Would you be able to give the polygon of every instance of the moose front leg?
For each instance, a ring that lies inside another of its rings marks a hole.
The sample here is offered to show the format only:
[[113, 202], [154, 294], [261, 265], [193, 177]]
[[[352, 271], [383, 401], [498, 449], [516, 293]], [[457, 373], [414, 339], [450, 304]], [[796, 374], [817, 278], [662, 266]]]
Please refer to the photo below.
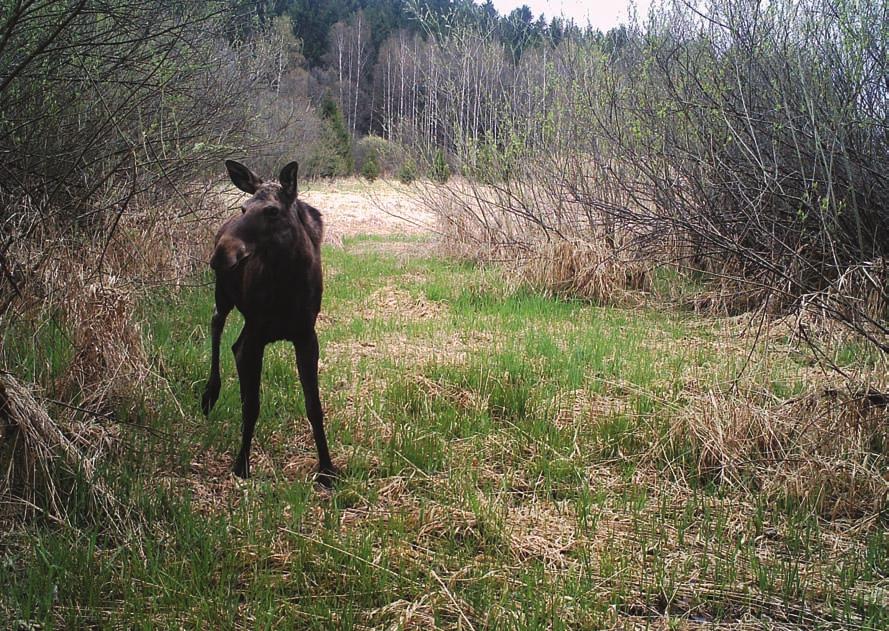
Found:
[[242, 443], [232, 471], [239, 477], [246, 478], [250, 477], [249, 455], [256, 422], [259, 414], [260, 404], [260, 383], [265, 342], [252, 335], [246, 326], [233, 347], [239, 379], [242, 408]]
[[232, 308], [221, 299], [217, 289], [216, 305], [214, 314], [211, 320], [211, 365], [210, 374], [201, 401], [201, 408], [205, 416], [209, 415], [219, 396], [221, 385], [221, 381], [219, 364], [220, 360], [220, 342], [227, 316]]
[[331, 486], [337, 472], [331, 460], [323, 424], [323, 410], [321, 404], [318, 383], [318, 367], [319, 349], [317, 337], [313, 328], [294, 341], [299, 376], [305, 399], [307, 415], [311, 425], [319, 460], [319, 473], [317, 478], [318, 482], [327, 487]]

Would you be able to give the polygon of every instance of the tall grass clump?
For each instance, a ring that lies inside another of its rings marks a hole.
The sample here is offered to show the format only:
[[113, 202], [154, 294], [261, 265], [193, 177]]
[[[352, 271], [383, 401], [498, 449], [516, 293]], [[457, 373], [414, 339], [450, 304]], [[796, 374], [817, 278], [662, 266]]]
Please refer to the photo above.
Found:
[[673, 421], [662, 456], [666, 459], [677, 458], [689, 459], [697, 483], [717, 483], [785, 505], [800, 506], [830, 519], [871, 517], [887, 510], [887, 486], [885, 478], [889, 448], [886, 423], [887, 398], [875, 391], [845, 392], [813, 388], [799, 396], [781, 402], [764, 392], [724, 393], [712, 391], [695, 395], [688, 406]]

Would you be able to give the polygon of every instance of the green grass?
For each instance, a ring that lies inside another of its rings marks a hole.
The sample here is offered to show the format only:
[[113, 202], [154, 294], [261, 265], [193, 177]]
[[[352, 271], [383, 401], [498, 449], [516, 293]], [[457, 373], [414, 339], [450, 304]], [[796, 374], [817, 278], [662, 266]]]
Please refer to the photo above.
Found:
[[[222, 341], [222, 396], [207, 420], [197, 405], [209, 365], [210, 286], [155, 296], [140, 307], [150, 358], [166, 385], [136, 405], [137, 421], [166, 435], [130, 428], [126, 441], [135, 446], [113, 463], [115, 489], [139, 519], [121, 535], [97, 520], [66, 526], [35, 521], [0, 538], [0, 616], [56, 628], [326, 628], [389, 627], [597, 628], [638, 624], [672, 628], [749, 619], [815, 628], [886, 627], [889, 537], [879, 519], [856, 532], [791, 502], [777, 503], [741, 489], [694, 478], [689, 471], [697, 454], [686, 448], [661, 449], [674, 419], [696, 392], [730, 382], [746, 362], [746, 353], [724, 351], [725, 334], [688, 314], [597, 307], [506, 288], [495, 270], [434, 258], [393, 256], [358, 239], [324, 252], [326, 288], [321, 325], [321, 387], [331, 448], [344, 476], [329, 493], [312, 485], [313, 448], [290, 347], [282, 342], [267, 349], [251, 482], [239, 482], [226, 475], [240, 441], [238, 387], [229, 347], [241, 328], [233, 313]], [[790, 357], [773, 358], [751, 378], [776, 396], [793, 396], [805, 384], [804, 368]], [[65, 345], [47, 330], [53, 365], [63, 363]]]

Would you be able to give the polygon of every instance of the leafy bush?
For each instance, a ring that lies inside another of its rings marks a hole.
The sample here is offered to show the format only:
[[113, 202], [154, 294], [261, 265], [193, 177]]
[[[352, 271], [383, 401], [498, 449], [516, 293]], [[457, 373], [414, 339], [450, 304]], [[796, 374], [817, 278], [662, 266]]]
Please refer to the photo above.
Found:
[[417, 178], [417, 172], [415, 164], [412, 159], [407, 159], [400, 168], [397, 174], [398, 179], [405, 184], [412, 184]]
[[375, 153], [370, 153], [365, 159], [361, 168], [361, 175], [368, 180], [372, 182], [380, 176], [380, 170]]
[[359, 173], [363, 173], [365, 162], [372, 154], [375, 158], [379, 171], [379, 175], [396, 173], [403, 160], [403, 150], [396, 144], [374, 135], [368, 135], [357, 141], [354, 148], [354, 157]]

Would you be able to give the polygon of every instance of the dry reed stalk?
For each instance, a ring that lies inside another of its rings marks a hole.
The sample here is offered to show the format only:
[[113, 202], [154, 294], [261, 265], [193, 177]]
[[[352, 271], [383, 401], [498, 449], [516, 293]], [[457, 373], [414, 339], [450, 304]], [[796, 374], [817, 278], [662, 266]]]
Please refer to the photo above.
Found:
[[[4, 427], [0, 443], [0, 453], [5, 452], [6, 463], [0, 493], [5, 502], [25, 504], [26, 512], [37, 510], [42, 502], [45, 506], [45, 514], [56, 521], [66, 521], [68, 517], [64, 491], [59, 488], [62, 477], [80, 475], [86, 483], [91, 503], [108, 517], [112, 526], [120, 524], [119, 502], [96, 472], [97, 464], [112, 441], [97, 424], [86, 432], [84, 427], [75, 428], [75, 433], [63, 427], [50, 417], [44, 406], [37, 400], [30, 389], [6, 372], [0, 372], [0, 420]], [[58, 475], [61, 468], [63, 476]]]
[[141, 333], [134, 317], [136, 298], [133, 291], [128, 291], [113, 277], [102, 283], [88, 283], [83, 276], [71, 274], [68, 295], [64, 304], [63, 321], [67, 330], [71, 332], [74, 356], [60, 379], [58, 391], [75, 395], [85, 407], [100, 409], [114, 399], [121, 400], [129, 399], [148, 370], [148, 361], [142, 342]]
[[823, 291], [807, 294], [801, 297], [793, 314], [796, 320], [795, 327], [799, 335], [806, 335], [818, 341], [826, 341], [828, 346], [836, 346], [847, 343], [853, 339], [853, 332], [859, 329], [879, 340], [886, 340], [889, 321], [889, 263], [884, 259], [878, 259], [859, 265], [851, 266], [833, 283]]
[[620, 259], [604, 241], [588, 242], [576, 240], [535, 246], [537, 256], [524, 262], [519, 266], [518, 273], [533, 286], [560, 295], [583, 298], [599, 304], [610, 304], [639, 303], [638, 297], [634, 302], [632, 294], [650, 290], [652, 280], [650, 264], [632, 260]]

